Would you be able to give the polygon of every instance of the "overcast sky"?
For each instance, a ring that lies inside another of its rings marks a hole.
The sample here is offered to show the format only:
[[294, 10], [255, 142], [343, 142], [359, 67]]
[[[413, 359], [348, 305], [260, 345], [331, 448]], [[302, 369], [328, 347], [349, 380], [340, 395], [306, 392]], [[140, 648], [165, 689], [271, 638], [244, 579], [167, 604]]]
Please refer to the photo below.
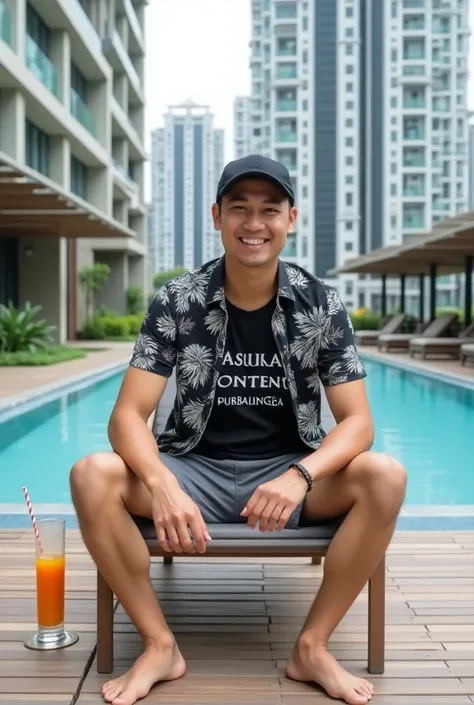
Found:
[[[250, 74], [249, 67], [251, 27], [251, 0], [150, 0], [146, 13], [146, 146], [150, 151], [150, 130], [162, 125], [162, 116], [169, 104], [175, 104], [190, 99], [197, 103], [208, 105], [215, 116], [215, 126], [226, 129], [226, 160], [233, 158], [233, 101], [235, 96], [250, 93]], [[474, 57], [471, 49], [470, 66], [470, 108], [474, 109], [473, 81], [474, 71]], [[470, 0], [471, 14], [474, 14], [474, 0]], [[146, 197], [149, 198], [149, 180], [148, 176]]]

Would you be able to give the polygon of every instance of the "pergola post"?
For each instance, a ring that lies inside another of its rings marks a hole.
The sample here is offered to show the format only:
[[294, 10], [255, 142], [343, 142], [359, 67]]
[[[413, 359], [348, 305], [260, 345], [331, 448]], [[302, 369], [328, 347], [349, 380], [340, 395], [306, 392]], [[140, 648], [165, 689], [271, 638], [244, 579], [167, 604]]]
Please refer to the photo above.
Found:
[[437, 269], [437, 265], [432, 263], [429, 268], [430, 272], [430, 299], [429, 303], [430, 307], [430, 315], [429, 320], [431, 321], [435, 319], [436, 315], [436, 285]]
[[465, 309], [465, 326], [466, 328], [472, 324], [472, 308], [473, 304], [472, 289], [472, 282], [474, 259], [473, 255], [467, 255], [465, 259], [465, 295], [464, 299]]
[[387, 313], [387, 289], [386, 282], [387, 276], [386, 274], [382, 274], [382, 281], [381, 304], [381, 313], [382, 319], [386, 317]]
[[400, 274], [400, 313], [405, 313], [405, 308], [406, 288], [406, 275], [404, 274]]
[[419, 321], [422, 325], [424, 321], [425, 296], [425, 274], [420, 272], [419, 279]]

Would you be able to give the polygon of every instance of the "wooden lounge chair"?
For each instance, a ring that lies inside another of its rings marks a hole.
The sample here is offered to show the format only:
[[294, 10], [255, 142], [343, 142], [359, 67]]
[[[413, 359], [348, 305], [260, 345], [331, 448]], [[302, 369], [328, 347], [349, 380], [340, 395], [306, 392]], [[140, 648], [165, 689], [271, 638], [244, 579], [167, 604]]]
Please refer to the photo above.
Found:
[[388, 353], [391, 349], [404, 350], [408, 350], [410, 341], [415, 338], [440, 338], [457, 319], [457, 314], [456, 313], [445, 314], [431, 321], [426, 328], [421, 334], [389, 334], [380, 335], [377, 342], [378, 350], [384, 350]]
[[466, 362], [474, 363], [474, 343], [465, 343], [461, 345], [460, 356], [461, 364], [465, 366]]
[[[248, 528], [246, 524], [217, 524], [211, 525], [212, 542], [208, 544], [204, 555], [235, 558], [276, 556], [281, 557], [312, 556], [314, 563], [319, 563], [322, 557], [326, 555], [329, 546], [343, 518], [337, 519], [317, 526], [305, 527], [299, 529], [264, 533]], [[372, 674], [380, 674], [384, 673], [385, 649], [385, 557], [379, 564], [369, 582], [368, 601], [368, 671]], [[103, 576], [98, 571], [97, 596], [97, 673], [110, 673], [113, 669], [114, 660], [113, 653], [114, 596]], [[144, 539], [151, 556], [162, 556], [167, 564], [172, 563], [172, 556], [163, 552], [158, 543], [153, 522], [137, 517], [133, 517]], [[253, 639], [249, 633], [249, 642]], [[213, 571], [210, 565], [209, 572]]]
[[438, 355], [449, 356], [459, 360], [460, 349], [462, 345], [470, 339], [474, 342], [474, 324], [471, 324], [456, 337], [451, 338], [447, 337], [438, 338], [434, 337], [430, 338], [426, 337], [413, 337], [409, 342], [409, 351], [412, 358], [417, 354], [421, 355], [421, 359], [425, 359], [427, 355]]
[[357, 345], [376, 345], [380, 335], [389, 334], [394, 334], [400, 331], [401, 328], [406, 317], [406, 315], [401, 313], [393, 316], [387, 321], [383, 327], [377, 330], [361, 330], [355, 331], [355, 336]]

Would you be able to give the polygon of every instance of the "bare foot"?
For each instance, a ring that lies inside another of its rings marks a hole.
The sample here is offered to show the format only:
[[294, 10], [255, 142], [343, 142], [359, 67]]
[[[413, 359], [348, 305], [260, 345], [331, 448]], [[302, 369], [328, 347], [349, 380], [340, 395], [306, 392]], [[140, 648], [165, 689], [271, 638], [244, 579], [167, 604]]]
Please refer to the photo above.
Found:
[[320, 645], [312, 646], [296, 644], [292, 657], [287, 665], [286, 674], [290, 679], [308, 682], [313, 681], [320, 685], [330, 697], [342, 700], [350, 705], [366, 705], [372, 698], [374, 689], [371, 683], [363, 679], [353, 676], [343, 669], [325, 647]]
[[106, 683], [102, 688], [102, 694], [105, 700], [113, 705], [133, 705], [137, 700], [146, 697], [153, 685], [158, 682], [179, 679], [186, 673], [186, 664], [176, 644], [176, 642], [169, 646], [160, 648], [153, 645], [149, 645], [127, 673], [120, 677]]

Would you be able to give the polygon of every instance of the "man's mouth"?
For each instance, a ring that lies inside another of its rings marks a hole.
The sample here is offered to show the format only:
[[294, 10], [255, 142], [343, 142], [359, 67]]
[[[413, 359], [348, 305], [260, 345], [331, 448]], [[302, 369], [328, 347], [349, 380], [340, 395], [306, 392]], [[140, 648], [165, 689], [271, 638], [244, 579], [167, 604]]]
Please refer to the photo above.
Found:
[[251, 247], [257, 247], [265, 244], [268, 240], [264, 238], [258, 238], [240, 237], [239, 240], [244, 244]]

